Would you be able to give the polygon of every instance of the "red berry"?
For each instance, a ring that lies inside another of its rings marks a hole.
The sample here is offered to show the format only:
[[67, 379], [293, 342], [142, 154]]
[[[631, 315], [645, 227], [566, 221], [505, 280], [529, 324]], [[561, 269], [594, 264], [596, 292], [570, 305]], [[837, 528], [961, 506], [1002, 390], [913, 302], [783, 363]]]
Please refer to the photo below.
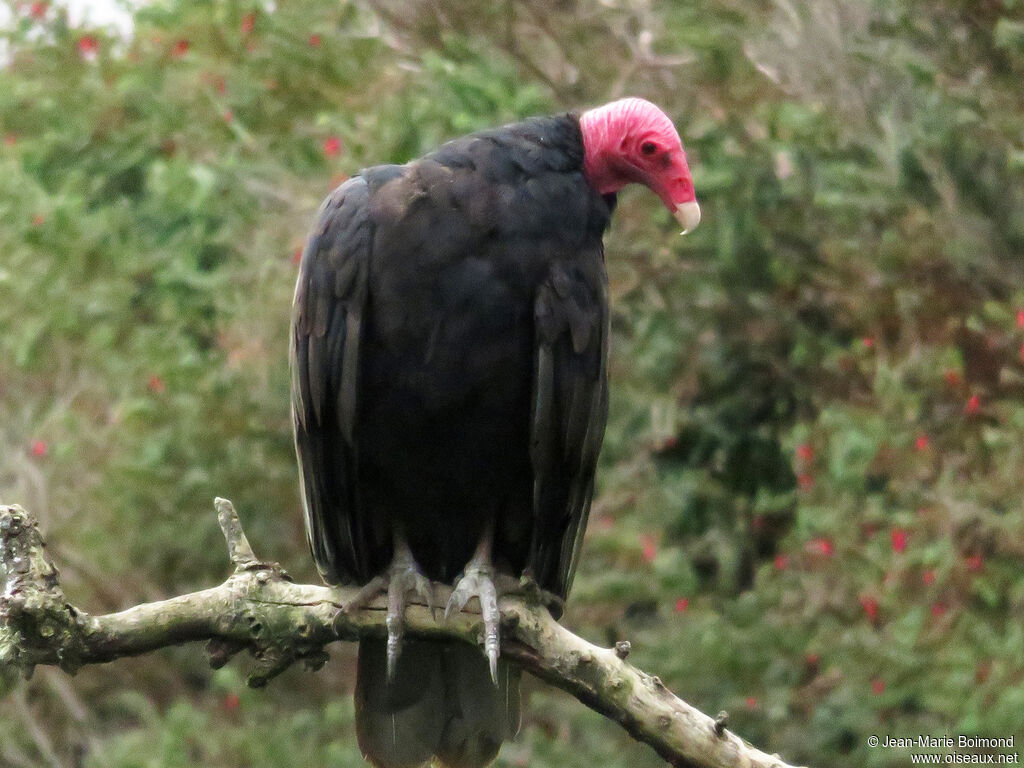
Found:
[[977, 572], [982, 570], [984, 562], [982, 556], [979, 554], [974, 554], [965, 558], [965, 563], [968, 570], [972, 572]]
[[319, 47], [322, 41], [320, 34], [312, 34], [309, 38], [309, 45], [312, 47]]
[[248, 35], [253, 29], [255, 24], [256, 18], [255, 12], [249, 12], [242, 17], [240, 28], [243, 35]]
[[147, 384], [147, 388], [153, 393], [158, 394], [165, 391], [166, 387], [164, 380], [158, 375], [154, 374], [149, 377]]
[[45, 457], [48, 451], [48, 446], [45, 440], [34, 440], [31, 445], [31, 452], [33, 456], [40, 458]]
[[37, 19], [42, 19], [45, 15], [49, 4], [46, 2], [33, 2], [30, 7], [30, 12], [31, 16]]
[[975, 415], [980, 411], [981, 405], [980, 395], [974, 394], [968, 400], [964, 408], [965, 413], [969, 415]]
[[675, 613], [681, 613], [685, 612], [688, 608], [689, 602], [689, 598], [685, 597], [681, 597], [676, 600], [675, 605]]
[[795, 452], [798, 459], [805, 462], [809, 462], [813, 460], [814, 456], [814, 451], [812, 446], [808, 443], [803, 443], [798, 445]]
[[809, 491], [813, 488], [815, 483], [814, 476], [810, 473], [802, 473], [797, 476], [797, 482], [798, 488], [802, 491]]
[[886, 688], [885, 680], [875, 678], [871, 683], [872, 691], [877, 695], [883, 694]]
[[230, 693], [224, 696], [223, 705], [226, 710], [230, 712], [234, 712], [238, 710], [240, 706], [240, 697], [234, 693]]
[[747, 708], [752, 710], [757, 708], [758, 704], [757, 698], [752, 696], [746, 697], [746, 704]]
[[926, 434], [921, 434], [916, 437], [914, 445], [916, 451], [921, 452], [927, 450], [930, 445], [930, 437]]
[[1024, 328], [1024, 308], [1018, 308], [1016, 315], [1016, 324], [1018, 328]]
[[956, 387], [960, 385], [962, 381], [960, 373], [952, 369], [948, 369], [943, 373], [946, 383], [951, 387]]
[[777, 554], [774, 559], [774, 565], [775, 569], [780, 571], [784, 570], [788, 567], [789, 563], [789, 559], [788, 555], [782, 554]]
[[176, 42], [173, 47], [171, 52], [173, 57], [179, 57], [183, 56], [188, 52], [190, 45], [189, 41], [185, 39], [181, 39]]
[[935, 583], [936, 577], [934, 571], [929, 570], [922, 573], [922, 580], [925, 585], [931, 585]]
[[866, 336], [862, 338], [862, 345], [867, 349], [873, 349], [876, 343], [874, 337], [870, 336]]
[[820, 660], [819, 654], [815, 653], [809, 653], [805, 655], [805, 663], [809, 666], [815, 667], [819, 664]]
[[233, 120], [233, 111], [230, 109], [226, 109], [222, 114], [222, 119], [227, 123], [231, 123]]
[[938, 618], [945, 614], [947, 610], [945, 604], [937, 601], [931, 605], [931, 609], [930, 609], [932, 616]]
[[45, 217], [41, 214], [36, 213], [32, 219], [32, 224], [37, 227], [43, 225], [45, 222]]

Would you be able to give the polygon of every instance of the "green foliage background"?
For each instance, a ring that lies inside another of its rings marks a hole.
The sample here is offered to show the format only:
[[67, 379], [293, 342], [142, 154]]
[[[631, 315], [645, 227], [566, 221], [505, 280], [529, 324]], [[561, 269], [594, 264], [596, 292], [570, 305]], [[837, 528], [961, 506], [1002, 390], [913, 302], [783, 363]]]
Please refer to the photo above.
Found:
[[[625, 193], [607, 241], [613, 298], [612, 414], [583, 564], [565, 622], [596, 642], [631, 639], [636, 662], [707, 713], [727, 709], [736, 732], [795, 763], [838, 766], [905, 766], [908, 751], [867, 748], [867, 735], [971, 734], [1024, 737], [1024, 311], [1024, 5], [1018, 0], [559, 0], [555, 2], [154, 0], [136, 11], [132, 36], [71, 24], [57, 5], [11, 3], [0, 75], [0, 496], [41, 516], [72, 602], [99, 613], [217, 582], [228, 566], [210, 501], [217, 494], [234, 499], [260, 556], [280, 560], [297, 579], [315, 579], [303, 537], [287, 409], [286, 337], [295, 255], [320, 199], [362, 165], [409, 160], [454, 135], [532, 114], [584, 107], [626, 94], [652, 98], [675, 118], [689, 153], [706, 222], [687, 239], [646, 190]], [[82, 671], [75, 679], [44, 669], [0, 699], [0, 766], [361, 766], [352, 731], [352, 648], [339, 648], [323, 673], [289, 672], [261, 692], [244, 689], [244, 661], [212, 673], [194, 646]], [[600, 717], [537, 684], [530, 686], [523, 735], [502, 750], [499, 766], [655, 766], [661, 761]]]

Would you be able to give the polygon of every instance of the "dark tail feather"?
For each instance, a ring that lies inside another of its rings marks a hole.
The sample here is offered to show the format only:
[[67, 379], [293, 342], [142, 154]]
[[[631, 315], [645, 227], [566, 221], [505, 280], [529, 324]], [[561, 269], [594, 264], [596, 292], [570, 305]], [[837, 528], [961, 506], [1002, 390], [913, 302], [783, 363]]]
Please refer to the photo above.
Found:
[[499, 662], [497, 687], [491, 680], [487, 660], [478, 649], [462, 642], [414, 640], [405, 638], [392, 683], [386, 683], [386, 648], [384, 640], [368, 639], [360, 642], [356, 689], [356, 727], [359, 746], [366, 758], [378, 768], [417, 768], [435, 756], [449, 768], [481, 768], [495, 757], [503, 740], [514, 735], [519, 729], [519, 669]]
[[497, 754], [502, 742], [518, 733], [520, 722], [519, 668], [500, 661], [498, 667], [498, 686], [492, 681], [487, 659], [479, 649], [462, 642], [450, 642], [441, 645], [446, 696], [445, 703], [446, 722], [436, 755], [441, 762], [450, 768], [479, 768], [488, 764]]

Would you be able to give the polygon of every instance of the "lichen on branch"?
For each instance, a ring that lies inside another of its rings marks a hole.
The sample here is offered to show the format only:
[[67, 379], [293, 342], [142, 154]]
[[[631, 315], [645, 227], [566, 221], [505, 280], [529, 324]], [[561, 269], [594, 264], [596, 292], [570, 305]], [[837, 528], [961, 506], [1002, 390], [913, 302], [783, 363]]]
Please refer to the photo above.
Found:
[[[206, 641], [210, 663], [217, 668], [245, 649], [256, 659], [248, 683], [258, 688], [295, 662], [316, 670], [327, 660], [326, 646], [332, 642], [385, 634], [385, 602], [383, 598], [358, 611], [341, 610], [357, 590], [293, 583], [278, 564], [261, 562], [253, 552], [231, 502], [218, 498], [215, 505], [235, 571], [219, 586], [97, 617], [85, 614], [65, 601], [58, 575], [34, 518], [20, 506], [0, 506], [0, 689], [0, 696], [17, 674], [28, 677], [36, 665], [55, 665], [72, 674], [83, 664], [102, 663], [192, 641]], [[501, 600], [503, 654], [537, 677], [570, 693], [584, 704], [622, 725], [633, 737], [650, 745], [671, 765], [698, 768], [791, 768], [778, 757], [758, 750], [727, 729], [722, 714], [714, 720], [673, 695], [659, 680], [627, 664], [628, 644], [622, 642], [610, 650], [594, 646], [558, 624], [527, 590], [527, 597], [507, 596]], [[480, 614], [465, 610], [446, 620], [436, 619], [426, 605], [412, 604], [406, 612], [407, 634], [479, 643], [483, 628]]]

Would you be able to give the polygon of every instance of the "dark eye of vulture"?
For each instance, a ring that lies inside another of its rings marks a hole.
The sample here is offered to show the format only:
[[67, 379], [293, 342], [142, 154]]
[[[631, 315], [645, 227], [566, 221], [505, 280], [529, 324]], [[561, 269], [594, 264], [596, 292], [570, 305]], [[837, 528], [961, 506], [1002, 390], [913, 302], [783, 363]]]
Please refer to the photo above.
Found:
[[[383, 592], [389, 596], [388, 639], [360, 642], [356, 694], [358, 740], [363, 753], [378, 767], [407, 768], [435, 758], [453, 768], [482, 767], [495, 756], [502, 740], [519, 729], [518, 672], [499, 660], [497, 597], [524, 576], [536, 583], [557, 615], [571, 585], [589, 510], [607, 410], [608, 300], [602, 241], [619, 189], [633, 181], [649, 186], [689, 232], [701, 215], [680, 138], [667, 115], [646, 100], [626, 99], [576, 115], [535, 118], [458, 139], [409, 164], [369, 167], [337, 188], [323, 204], [304, 251], [295, 293], [291, 342], [292, 408], [306, 526], [315, 562], [328, 582], [364, 585], [350, 607], [359, 607]], [[485, 621], [485, 652], [456, 641], [402, 640], [403, 612], [410, 593], [433, 605], [436, 582], [454, 586], [445, 614], [477, 598]]]

